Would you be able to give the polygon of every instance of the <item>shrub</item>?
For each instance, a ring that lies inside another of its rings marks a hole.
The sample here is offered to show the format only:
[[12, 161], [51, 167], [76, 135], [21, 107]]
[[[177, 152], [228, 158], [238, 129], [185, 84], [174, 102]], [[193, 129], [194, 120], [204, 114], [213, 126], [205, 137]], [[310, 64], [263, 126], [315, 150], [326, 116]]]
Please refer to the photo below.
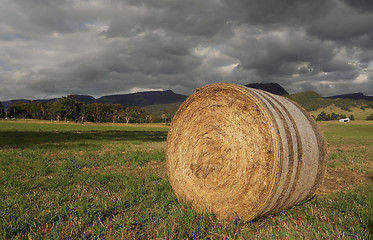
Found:
[[366, 120], [373, 120], [373, 114], [370, 114], [370, 115], [366, 117]]

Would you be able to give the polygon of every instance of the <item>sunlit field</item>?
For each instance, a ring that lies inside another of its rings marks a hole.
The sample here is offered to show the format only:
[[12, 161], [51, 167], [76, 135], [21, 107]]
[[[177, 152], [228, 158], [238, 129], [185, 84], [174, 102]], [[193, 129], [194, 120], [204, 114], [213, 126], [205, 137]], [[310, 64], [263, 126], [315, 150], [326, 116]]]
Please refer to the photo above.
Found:
[[0, 239], [257, 239], [373, 239], [373, 124], [365, 121], [349, 123], [323, 122], [320, 126], [326, 137], [329, 156], [327, 175], [324, 184], [313, 199], [276, 214], [264, 216], [251, 222], [221, 222], [207, 213], [197, 214], [187, 206], [178, 202], [168, 181], [165, 160], [165, 149], [168, 126], [163, 124], [82, 124], [19, 120], [17, 121], [0, 121]]

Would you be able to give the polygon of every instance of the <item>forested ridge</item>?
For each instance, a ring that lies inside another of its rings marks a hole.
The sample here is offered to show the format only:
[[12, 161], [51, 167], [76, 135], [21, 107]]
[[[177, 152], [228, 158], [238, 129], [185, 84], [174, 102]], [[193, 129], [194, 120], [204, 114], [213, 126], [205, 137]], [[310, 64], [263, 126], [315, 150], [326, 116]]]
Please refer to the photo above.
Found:
[[339, 98], [324, 98], [317, 93], [313, 91], [304, 92], [288, 95], [287, 97], [300, 104], [304, 108], [308, 111], [312, 111], [332, 105], [339, 107], [344, 110], [349, 111], [350, 107], [369, 108], [373, 108], [373, 101], [365, 100], [361, 99], [357, 100], [355, 99]]

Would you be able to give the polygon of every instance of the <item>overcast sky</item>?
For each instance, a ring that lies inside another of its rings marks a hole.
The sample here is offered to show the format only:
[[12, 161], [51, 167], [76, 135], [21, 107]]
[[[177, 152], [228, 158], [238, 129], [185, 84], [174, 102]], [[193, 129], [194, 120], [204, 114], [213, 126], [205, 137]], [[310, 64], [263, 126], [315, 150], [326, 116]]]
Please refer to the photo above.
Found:
[[324, 96], [357, 92], [373, 95], [373, 1], [366, 0], [179, 0], [0, 0], [0, 101], [18, 98], [37, 99], [58, 97], [69, 94], [86, 94], [98, 97], [105, 95], [151, 90], [162, 90], [171, 89], [177, 93], [190, 95], [198, 87], [216, 82], [231, 82], [239, 84], [277, 82], [291, 93], [309, 90], [314, 90]]

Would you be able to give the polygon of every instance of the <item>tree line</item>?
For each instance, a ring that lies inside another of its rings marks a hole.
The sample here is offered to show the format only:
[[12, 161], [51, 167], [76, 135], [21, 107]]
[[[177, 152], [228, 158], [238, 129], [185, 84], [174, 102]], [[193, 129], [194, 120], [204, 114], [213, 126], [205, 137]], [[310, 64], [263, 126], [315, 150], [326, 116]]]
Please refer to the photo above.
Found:
[[27, 102], [20, 101], [13, 104], [4, 111], [4, 109], [0, 102], [0, 118], [13, 118], [36, 119], [63, 121], [71, 121], [83, 123], [86, 122], [109, 122], [118, 123], [122, 122], [127, 123], [143, 123], [152, 122], [152, 116], [140, 107], [125, 107], [120, 104], [94, 103], [88, 104], [77, 101], [75, 96], [70, 95], [68, 96], [64, 96], [54, 102], [46, 102], [46, 103], [37, 101]]
[[[345, 114], [337, 114], [333, 112], [330, 114], [328, 114], [324, 111], [323, 111], [316, 117], [316, 121], [322, 121], [337, 120], [345, 118], [347, 118]], [[351, 114], [349, 117], [350, 120], [354, 120], [354, 116]]]

